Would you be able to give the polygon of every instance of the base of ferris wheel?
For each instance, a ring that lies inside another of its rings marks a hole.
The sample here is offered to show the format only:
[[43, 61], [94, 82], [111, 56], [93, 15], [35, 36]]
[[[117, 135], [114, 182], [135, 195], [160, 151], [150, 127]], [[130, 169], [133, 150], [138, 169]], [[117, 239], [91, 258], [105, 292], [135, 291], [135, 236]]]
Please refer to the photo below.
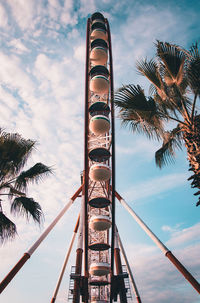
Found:
[[[115, 276], [115, 287], [113, 287], [115, 291], [114, 292], [114, 301], [117, 301], [117, 297], [120, 292], [120, 280], [123, 279], [124, 281], [124, 288], [127, 301], [128, 302], [132, 297], [130, 282], [129, 277], [128, 270], [126, 265], [122, 265], [122, 274], [117, 276]], [[74, 288], [75, 284], [74, 281], [78, 279], [79, 281], [81, 280], [81, 276], [77, 276], [75, 273], [77, 268], [75, 267], [77, 266], [71, 266], [70, 280], [69, 285], [68, 297], [68, 301], [73, 301], [74, 293]], [[93, 296], [93, 298], [91, 298], [91, 302], [107, 302], [104, 300], [102, 300], [100, 293], [100, 287], [109, 284], [109, 282], [102, 280], [98, 279], [91, 282], [90, 281], [90, 285], [95, 286], [98, 294]], [[85, 296], [84, 291], [84, 282], [80, 283], [81, 287], [80, 287], [83, 297]], [[140, 301], [137, 302], [141, 302], [141, 299]]]
[[[82, 275], [82, 261], [83, 247], [81, 247], [84, 231], [84, 226], [80, 224], [81, 218], [80, 214], [79, 214], [67, 252], [52, 298], [51, 303], [56, 302], [57, 297], [74, 242], [77, 234], [79, 231], [78, 244], [76, 254], [76, 266], [72, 266], [71, 270], [69, 287], [68, 300], [72, 300], [75, 303], [83, 302], [100, 303], [114, 302], [127, 303], [132, 297], [129, 279], [130, 279], [134, 296], [137, 303], [141, 303], [142, 302], [128, 259], [118, 231], [117, 226], [115, 226], [115, 240], [114, 253], [116, 273], [111, 275], [105, 268], [101, 268], [104, 264], [97, 264], [97, 270], [101, 271], [106, 270], [107, 275], [103, 276], [98, 274], [98, 277], [88, 277], [88, 275]], [[143, 221], [133, 210], [121, 196], [115, 191], [115, 196], [120, 203], [129, 213], [162, 252], [191, 285], [200, 295], [200, 284], [163, 243], [158, 238]], [[40, 245], [73, 203], [77, 197], [80, 197], [84, 184], [82, 184], [69, 201], [52, 222], [33, 245], [26, 251], [22, 257], [3, 280], [0, 284], [0, 294], [6, 288], [19, 271], [30, 258], [35, 251]], [[107, 284], [110, 288], [110, 292], [107, 294], [106, 298], [101, 296], [101, 287], [106, 286]], [[88, 287], [92, 287], [94, 289], [93, 293], [89, 297]], [[121, 260], [121, 255], [122, 253], [125, 265], [122, 265]], [[111, 277], [108, 279], [108, 274]]]

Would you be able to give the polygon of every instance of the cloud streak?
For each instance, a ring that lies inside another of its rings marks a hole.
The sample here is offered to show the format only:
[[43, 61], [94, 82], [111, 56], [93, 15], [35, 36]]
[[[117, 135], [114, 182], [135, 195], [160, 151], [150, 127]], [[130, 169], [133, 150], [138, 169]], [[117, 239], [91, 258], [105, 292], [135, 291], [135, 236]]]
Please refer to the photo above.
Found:
[[186, 175], [183, 173], [179, 173], [175, 174], [171, 174], [165, 175], [161, 177], [156, 177], [150, 180], [147, 180], [143, 182], [138, 183], [131, 187], [127, 190], [124, 193], [124, 195], [128, 201], [137, 201], [146, 198], [158, 195], [159, 194], [164, 193], [169, 190], [182, 186], [186, 181]]

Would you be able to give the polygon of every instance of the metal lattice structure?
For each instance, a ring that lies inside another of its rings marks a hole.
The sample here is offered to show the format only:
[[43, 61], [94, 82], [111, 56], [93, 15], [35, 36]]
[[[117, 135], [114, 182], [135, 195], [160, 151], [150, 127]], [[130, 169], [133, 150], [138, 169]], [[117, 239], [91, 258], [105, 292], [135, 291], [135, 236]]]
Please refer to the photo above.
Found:
[[[83, 211], [84, 221], [84, 251], [85, 265], [84, 269], [85, 289], [84, 298], [85, 302], [95, 302], [99, 300], [107, 303], [111, 298], [112, 279], [114, 268], [115, 216], [115, 154], [113, 88], [112, 51], [110, 30], [108, 21], [99, 13], [95, 13], [88, 19], [87, 26], [86, 51], [85, 95], [85, 149], [84, 200], [84, 207]], [[77, 302], [78, 282], [75, 284], [73, 302]], [[77, 267], [77, 274], [81, 272]]]

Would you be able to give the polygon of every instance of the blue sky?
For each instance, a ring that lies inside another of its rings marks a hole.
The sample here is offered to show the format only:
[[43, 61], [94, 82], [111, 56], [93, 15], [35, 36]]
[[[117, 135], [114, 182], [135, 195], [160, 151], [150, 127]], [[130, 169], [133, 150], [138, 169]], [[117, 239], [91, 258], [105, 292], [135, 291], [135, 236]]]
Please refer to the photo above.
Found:
[[[32, 223], [28, 224], [21, 218], [13, 218], [17, 224], [19, 236], [12, 242], [1, 247], [0, 278], [4, 277], [10, 269], [39, 236], [42, 231], [51, 221], [79, 186], [80, 182], [80, 172], [83, 168], [83, 131], [85, 47], [86, 25], [88, 16], [95, 11], [100, 11], [108, 18], [111, 28], [114, 64], [114, 79], [115, 89], [124, 84], [132, 83], [140, 84], [148, 90], [148, 83], [136, 73], [135, 63], [138, 58], [154, 56], [153, 42], [158, 39], [179, 44], [187, 48], [194, 42], [200, 40], [199, 11], [199, 1], [155, 1], [83, 0], [77, 1], [39, 0], [0, 0], [0, 107], [1, 111], [0, 125], [8, 131], [18, 132], [24, 136], [38, 141], [37, 149], [28, 165], [39, 161], [55, 167], [55, 175], [39, 185], [30, 187], [29, 193], [42, 205], [46, 219], [44, 225], [40, 229]], [[186, 150], [178, 152], [175, 164], [161, 170], [154, 165], [154, 153], [159, 146], [158, 142], [148, 141], [145, 137], [134, 135], [127, 129], [121, 127], [120, 121], [116, 118], [116, 155], [117, 189], [138, 214], [191, 272], [198, 280], [200, 276], [200, 236], [199, 209], [195, 207], [194, 191], [190, 187]], [[119, 231], [132, 267], [137, 285], [143, 302], [176, 303], [198, 303], [198, 295], [173, 267], [123, 208], [118, 204], [116, 214]], [[4, 292], [0, 299], [2, 303], [18, 302], [41, 303], [50, 301], [80, 207], [80, 200], [73, 206]], [[60, 292], [57, 299], [57, 303], [66, 302], [70, 266], [68, 266]], [[8, 207], [5, 199], [3, 206], [9, 217]], [[69, 264], [74, 265], [74, 250]]]

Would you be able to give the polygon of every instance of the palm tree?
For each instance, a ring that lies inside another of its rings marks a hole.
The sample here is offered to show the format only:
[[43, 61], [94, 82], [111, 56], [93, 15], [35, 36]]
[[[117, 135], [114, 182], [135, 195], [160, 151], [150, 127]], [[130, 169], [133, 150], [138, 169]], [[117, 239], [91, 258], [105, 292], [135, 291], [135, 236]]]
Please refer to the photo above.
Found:
[[[156, 57], [150, 60], [144, 59], [137, 62], [136, 66], [139, 73], [147, 78], [150, 82], [149, 97], [146, 96], [141, 86], [132, 84], [121, 87], [115, 94], [115, 104], [119, 109], [119, 115], [123, 124], [128, 125], [135, 131], [146, 134], [149, 138], [153, 138], [163, 141], [162, 146], [155, 154], [156, 163], [160, 168], [170, 162], [174, 162], [175, 150], [181, 148], [184, 143], [186, 147], [190, 169], [194, 174], [187, 180], [192, 180], [191, 187], [199, 189], [194, 195], [200, 195], [200, 116], [197, 111], [197, 99], [200, 95], [200, 54], [197, 44], [192, 45], [189, 51], [186, 50], [177, 45], [159, 41], [155, 42], [156, 50]], [[175, 126], [171, 131], [167, 130], [167, 122], [173, 121]], [[196, 205], [200, 205], [200, 197]]]
[[28, 221], [30, 217], [37, 223], [40, 224], [43, 218], [41, 207], [33, 198], [29, 198], [26, 194], [28, 185], [31, 183], [36, 183], [52, 172], [51, 168], [41, 163], [37, 163], [32, 167], [25, 171], [22, 171], [35, 147], [35, 141], [23, 139], [18, 133], [7, 133], [0, 129], [0, 201], [0, 242], [2, 243], [8, 239], [14, 238], [17, 232], [16, 225], [3, 213], [2, 204], [2, 197], [7, 196], [11, 202], [10, 210], [11, 214], [16, 215], [25, 216]]

